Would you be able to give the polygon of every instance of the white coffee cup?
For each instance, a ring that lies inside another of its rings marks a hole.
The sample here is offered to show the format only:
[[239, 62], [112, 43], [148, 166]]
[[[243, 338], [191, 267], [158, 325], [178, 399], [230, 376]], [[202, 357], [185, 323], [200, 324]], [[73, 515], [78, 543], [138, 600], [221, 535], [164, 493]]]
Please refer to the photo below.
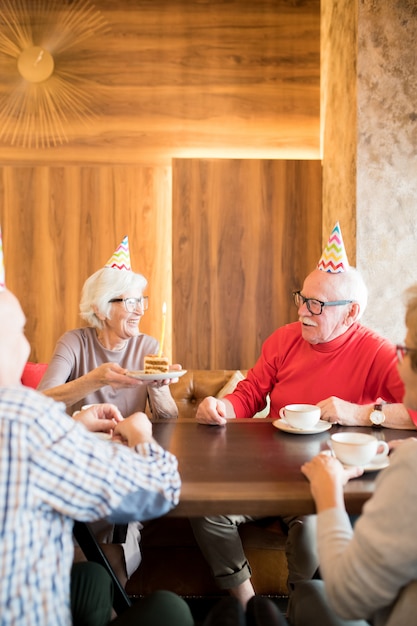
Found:
[[379, 440], [372, 435], [355, 432], [342, 432], [331, 435], [330, 441], [330, 445], [336, 457], [345, 465], [352, 465], [363, 466], [373, 462], [383, 461], [388, 456], [389, 450], [388, 444], [384, 441]]
[[289, 425], [300, 430], [307, 430], [315, 427], [320, 420], [321, 410], [319, 406], [308, 404], [291, 404], [285, 406], [280, 409], [279, 414]]

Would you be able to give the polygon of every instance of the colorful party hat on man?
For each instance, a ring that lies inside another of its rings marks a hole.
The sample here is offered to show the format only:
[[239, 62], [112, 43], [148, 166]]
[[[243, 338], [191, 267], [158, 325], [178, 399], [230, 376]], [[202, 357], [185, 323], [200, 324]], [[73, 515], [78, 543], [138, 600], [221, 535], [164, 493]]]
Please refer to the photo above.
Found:
[[129, 249], [128, 236], [125, 236], [113, 254], [107, 262], [104, 267], [114, 268], [122, 270], [126, 270], [131, 271], [131, 267], [130, 254]]
[[347, 271], [349, 266], [339, 222], [337, 222], [334, 227], [317, 266], [321, 270], [330, 273], [339, 273]]
[[2, 233], [0, 227], [0, 292], [4, 291], [6, 289], [5, 280], [4, 260], [3, 251]]

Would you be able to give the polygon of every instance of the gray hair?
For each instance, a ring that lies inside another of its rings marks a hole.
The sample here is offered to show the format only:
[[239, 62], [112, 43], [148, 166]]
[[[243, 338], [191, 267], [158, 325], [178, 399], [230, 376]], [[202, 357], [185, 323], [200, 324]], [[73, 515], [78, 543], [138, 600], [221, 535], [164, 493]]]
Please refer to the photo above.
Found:
[[147, 285], [147, 280], [143, 275], [130, 271], [113, 268], [102, 268], [89, 277], [85, 282], [82, 291], [80, 303], [80, 315], [91, 326], [100, 329], [103, 327], [103, 323], [96, 314], [96, 311], [106, 318], [110, 318], [111, 303], [108, 302], [112, 299], [120, 297], [124, 292], [137, 289], [138, 295], [142, 295]]

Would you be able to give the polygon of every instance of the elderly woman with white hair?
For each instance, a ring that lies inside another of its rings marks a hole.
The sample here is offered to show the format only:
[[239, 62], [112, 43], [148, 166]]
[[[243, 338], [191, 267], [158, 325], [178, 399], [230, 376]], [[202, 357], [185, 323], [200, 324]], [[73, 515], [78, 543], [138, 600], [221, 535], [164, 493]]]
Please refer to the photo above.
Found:
[[[178, 411], [169, 389], [170, 380], [145, 384], [140, 380], [127, 376], [127, 372], [143, 369], [144, 355], [158, 353], [159, 345], [156, 339], [139, 331], [140, 319], [148, 307], [148, 297], [143, 295], [147, 282], [144, 276], [127, 269], [119, 269], [118, 264], [110, 259], [106, 266], [88, 278], [83, 287], [80, 305], [80, 315], [89, 325], [66, 332], [57, 342], [53, 356], [37, 389], [55, 400], [64, 402], [70, 415], [85, 404], [114, 403], [123, 415], [129, 415], [136, 411], [144, 411], [148, 400], [154, 418], [177, 417]], [[180, 365], [173, 365], [172, 369], [180, 369]]]
[[[80, 314], [89, 326], [68, 331], [58, 340], [51, 360], [38, 388], [43, 394], [65, 403], [69, 416], [80, 409], [84, 404], [113, 403], [125, 417], [139, 411], [144, 412], [148, 401], [154, 418], [176, 418], [179, 412], [170, 392], [169, 384], [177, 379], [146, 383], [127, 375], [128, 371], [143, 370], [144, 355], [157, 353], [160, 345], [156, 339], [140, 332], [139, 327], [141, 318], [148, 307], [148, 297], [143, 295], [147, 284], [145, 277], [131, 270], [128, 240], [126, 236], [105, 266], [87, 279], [83, 287], [80, 305]], [[127, 528], [96, 524], [93, 529], [101, 541], [119, 543], [123, 545], [127, 578], [137, 569], [141, 558], [139, 546], [141, 524], [131, 522]], [[177, 363], [172, 369], [182, 369]]]

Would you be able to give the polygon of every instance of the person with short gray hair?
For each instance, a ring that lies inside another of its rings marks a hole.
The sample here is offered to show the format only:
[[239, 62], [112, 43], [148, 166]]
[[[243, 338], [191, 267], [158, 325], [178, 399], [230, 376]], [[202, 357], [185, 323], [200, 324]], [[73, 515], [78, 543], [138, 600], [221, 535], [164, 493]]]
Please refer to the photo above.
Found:
[[[402, 401], [404, 387], [397, 370], [395, 346], [359, 322], [367, 303], [367, 289], [359, 271], [349, 265], [338, 222], [317, 265], [306, 277], [301, 288], [292, 293], [299, 320], [278, 328], [264, 341], [259, 358], [233, 392], [220, 399], [208, 396], [201, 402], [196, 413], [196, 422], [213, 426], [226, 426], [232, 419], [248, 419], [264, 408], [267, 395], [270, 399], [270, 416], [277, 421], [277, 428], [288, 428], [280, 413], [282, 408], [291, 403], [307, 403], [320, 407], [320, 433], [334, 425], [354, 426], [378, 424], [387, 427], [416, 430], [417, 414], [407, 410]], [[251, 567], [245, 554], [239, 532], [240, 525], [258, 518], [247, 516], [243, 510], [242, 515], [214, 516], [190, 520], [197, 541], [219, 587], [240, 600], [244, 607], [255, 592], [251, 580]], [[316, 516], [280, 517], [287, 529], [286, 553], [288, 568], [288, 590], [290, 594], [298, 581], [311, 579], [316, 573], [319, 564], [316, 548]]]

